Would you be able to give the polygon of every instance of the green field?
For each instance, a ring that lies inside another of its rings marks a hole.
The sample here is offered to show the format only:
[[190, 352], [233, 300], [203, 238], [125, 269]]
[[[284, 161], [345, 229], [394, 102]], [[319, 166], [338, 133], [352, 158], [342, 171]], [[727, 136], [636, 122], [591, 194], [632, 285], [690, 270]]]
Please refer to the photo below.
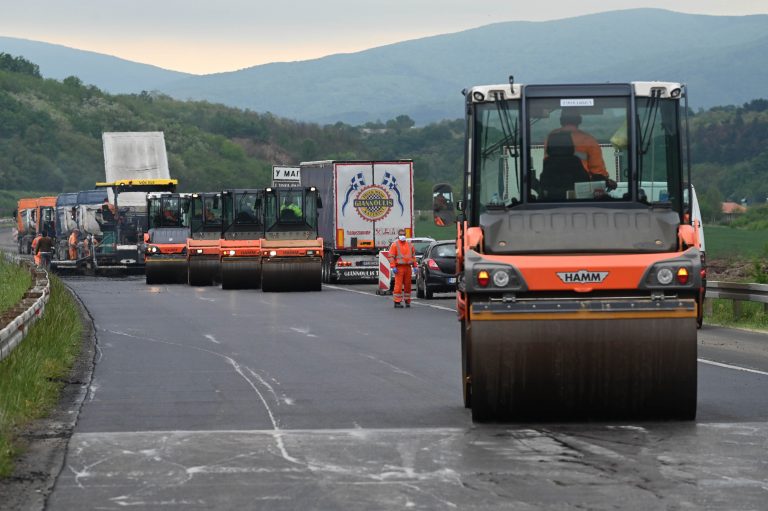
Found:
[[758, 256], [766, 257], [768, 244], [768, 230], [750, 230], [736, 229], [724, 226], [705, 226], [705, 247], [708, 260], [719, 258], [752, 258]]
[[454, 224], [448, 226], [442, 227], [435, 225], [430, 211], [426, 211], [420, 215], [416, 215], [414, 230], [415, 231], [414, 236], [419, 237], [430, 237], [437, 240], [448, 239], [456, 239], [456, 225]]

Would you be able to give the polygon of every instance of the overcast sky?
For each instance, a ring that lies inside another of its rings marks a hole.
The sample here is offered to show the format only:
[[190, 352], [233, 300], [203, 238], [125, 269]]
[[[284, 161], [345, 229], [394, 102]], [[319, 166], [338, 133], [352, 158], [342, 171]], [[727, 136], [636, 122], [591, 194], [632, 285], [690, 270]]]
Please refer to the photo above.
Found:
[[546, 0], [487, 2], [475, 0], [131, 0], [124, 2], [113, 0], [0, 0], [0, 35], [54, 43], [116, 56], [165, 68], [199, 74], [234, 70], [270, 62], [310, 59], [336, 53], [348, 53], [405, 40], [458, 31], [502, 21], [543, 21], [612, 10], [652, 7], [690, 13], [718, 15], [768, 14], [768, 0], [567, 0]]

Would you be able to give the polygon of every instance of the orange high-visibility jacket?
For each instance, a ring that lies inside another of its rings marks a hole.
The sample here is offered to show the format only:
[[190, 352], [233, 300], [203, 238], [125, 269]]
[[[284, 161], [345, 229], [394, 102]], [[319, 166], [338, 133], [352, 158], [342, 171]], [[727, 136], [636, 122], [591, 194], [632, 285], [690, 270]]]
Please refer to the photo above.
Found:
[[70, 246], [77, 246], [78, 242], [78, 237], [76, 232], [72, 232], [68, 238], [68, 242]]
[[[607, 178], [609, 177], [602, 155], [602, 152], [598, 142], [594, 137], [584, 132], [573, 126], [564, 126], [554, 132], [565, 131], [569, 131], [574, 145], [574, 153], [581, 161], [586, 171], [591, 174]], [[545, 141], [545, 155], [547, 150]]]
[[403, 241], [396, 240], [392, 244], [388, 252], [388, 258], [390, 261], [391, 265], [403, 265], [416, 266], [416, 262], [415, 249], [412, 244], [407, 241]]

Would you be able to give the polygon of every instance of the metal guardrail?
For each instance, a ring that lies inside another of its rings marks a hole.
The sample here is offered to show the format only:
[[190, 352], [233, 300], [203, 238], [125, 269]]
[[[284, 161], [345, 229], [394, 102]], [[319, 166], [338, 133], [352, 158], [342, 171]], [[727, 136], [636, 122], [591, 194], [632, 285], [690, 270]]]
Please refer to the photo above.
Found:
[[[50, 296], [50, 286], [47, 271], [30, 266], [34, 281], [32, 286], [24, 295], [22, 299], [16, 306], [5, 312], [0, 317], [0, 357], [0, 361], [6, 358], [28, 333], [29, 329], [42, 315]], [[30, 263], [13, 254], [4, 253], [7, 260], [18, 264], [29, 265]], [[3, 326], [8, 317], [14, 318]]]
[[707, 282], [707, 288], [706, 293], [707, 297], [729, 299], [737, 301], [750, 301], [768, 304], [768, 284], [742, 283], [733, 283], [717, 281]]

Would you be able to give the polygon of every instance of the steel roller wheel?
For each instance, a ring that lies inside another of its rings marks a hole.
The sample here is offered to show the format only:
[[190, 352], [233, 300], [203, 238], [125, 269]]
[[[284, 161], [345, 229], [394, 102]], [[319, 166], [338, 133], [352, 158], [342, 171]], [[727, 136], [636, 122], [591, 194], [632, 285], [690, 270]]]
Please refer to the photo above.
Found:
[[211, 286], [216, 281], [220, 266], [220, 261], [216, 258], [209, 259], [197, 258], [190, 258], [187, 270], [187, 281], [190, 286]]
[[252, 258], [228, 258], [221, 261], [221, 283], [223, 289], [257, 289], [261, 287], [261, 260]]
[[584, 419], [674, 419], [691, 420], [695, 418], [697, 393], [696, 329], [695, 318], [663, 318], [657, 319], [473, 321], [471, 327], [471, 404], [473, 421]]
[[262, 267], [262, 290], [266, 292], [295, 291], [320, 291], [322, 287], [322, 261], [318, 259], [301, 260], [295, 259], [291, 260], [281, 260], [265, 261]]
[[182, 283], [186, 281], [187, 269], [187, 265], [186, 260], [173, 260], [155, 261], [147, 260], [145, 267], [145, 278], [147, 284], [176, 283]]

